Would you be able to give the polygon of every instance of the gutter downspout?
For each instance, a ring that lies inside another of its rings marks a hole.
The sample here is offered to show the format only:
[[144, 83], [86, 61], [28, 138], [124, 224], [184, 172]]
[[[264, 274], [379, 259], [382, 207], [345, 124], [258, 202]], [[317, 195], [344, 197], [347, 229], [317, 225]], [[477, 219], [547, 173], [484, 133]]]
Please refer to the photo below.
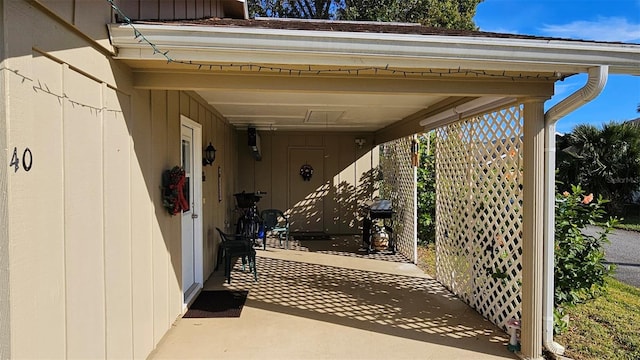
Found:
[[604, 88], [608, 78], [608, 65], [601, 65], [597, 67], [589, 68], [587, 83], [581, 88], [549, 109], [545, 114], [545, 195], [544, 213], [543, 276], [545, 280], [545, 285], [543, 289], [543, 344], [545, 348], [554, 354], [562, 355], [565, 350], [563, 346], [553, 341], [554, 279], [554, 250], [555, 238], [554, 234], [555, 222], [555, 157], [556, 153], [555, 124], [559, 119], [594, 99], [599, 95]]

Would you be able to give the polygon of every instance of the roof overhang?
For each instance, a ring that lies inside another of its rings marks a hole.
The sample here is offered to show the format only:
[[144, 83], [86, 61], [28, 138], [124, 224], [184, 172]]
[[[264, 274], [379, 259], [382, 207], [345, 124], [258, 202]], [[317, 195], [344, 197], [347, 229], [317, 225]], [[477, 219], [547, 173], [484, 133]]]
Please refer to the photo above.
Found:
[[[499, 38], [480, 36], [460, 36], [280, 29], [249, 27], [151, 24], [143, 23], [133, 25], [109, 24], [111, 42], [118, 50], [117, 59], [124, 61], [134, 70], [134, 86], [149, 89], [179, 89], [196, 91], [232, 123], [241, 128], [250, 125], [286, 129], [349, 129], [355, 131], [384, 131], [401, 123], [407, 123], [406, 130], [429, 126], [428, 118], [442, 120], [435, 115], [470, 101], [485, 105], [530, 96], [549, 98], [553, 93], [553, 84], [559, 79], [579, 73], [585, 73], [593, 66], [608, 65], [610, 73], [640, 75], [640, 45], [587, 42], [555, 39]], [[321, 124], [305, 121], [311, 112], [323, 113], [340, 114], [339, 121]]]
[[[640, 45], [561, 40], [548, 40], [431, 35], [320, 31], [208, 26], [135, 24], [136, 28], [152, 43], [176, 59], [219, 62], [240, 61], [247, 63], [279, 64], [286, 60], [287, 64], [341, 66], [370, 66], [402, 68], [456, 68], [501, 71], [547, 72], [570, 74], [587, 72], [589, 67], [608, 64], [610, 73], [640, 75]], [[129, 60], [165, 60], [146, 43], [136, 38], [131, 25], [111, 24], [109, 28], [113, 45], [118, 48], [118, 59]]]

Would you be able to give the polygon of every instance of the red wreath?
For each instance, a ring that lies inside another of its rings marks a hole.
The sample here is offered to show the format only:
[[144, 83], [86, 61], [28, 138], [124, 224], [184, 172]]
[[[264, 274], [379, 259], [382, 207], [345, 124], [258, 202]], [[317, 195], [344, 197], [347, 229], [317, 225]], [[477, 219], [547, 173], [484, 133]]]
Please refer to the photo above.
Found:
[[163, 174], [163, 205], [171, 215], [176, 215], [182, 211], [189, 210], [189, 203], [184, 194], [184, 190], [186, 182], [185, 170], [178, 166], [176, 166], [170, 170], [166, 170]]

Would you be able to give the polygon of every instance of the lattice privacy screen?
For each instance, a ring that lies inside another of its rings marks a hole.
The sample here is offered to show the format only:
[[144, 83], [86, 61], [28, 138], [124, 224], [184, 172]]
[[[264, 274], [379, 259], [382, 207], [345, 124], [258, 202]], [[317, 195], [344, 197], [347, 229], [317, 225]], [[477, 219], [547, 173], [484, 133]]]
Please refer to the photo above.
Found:
[[493, 323], [502, 327], [512, 317], [521, 319], [521, 281], [522, 177], [522, 152], [523, 108], [521, 104], [479, 116], [463, 120], [436, 130], [436, 233], [437, 279], [444, 285]]
[[380, 147], [380, 167], [383, 178], [380, 188], [380, 198], [391, 200], [395, 213], [393, 217], [394, 235], [397, 246], [397, 251], [405, 256], [415, 263], [417, 259], [416, 248], [417, 244], [416, 213], [416, 185], [415, 170], [411, 162], [411, 136], [386, 143]]

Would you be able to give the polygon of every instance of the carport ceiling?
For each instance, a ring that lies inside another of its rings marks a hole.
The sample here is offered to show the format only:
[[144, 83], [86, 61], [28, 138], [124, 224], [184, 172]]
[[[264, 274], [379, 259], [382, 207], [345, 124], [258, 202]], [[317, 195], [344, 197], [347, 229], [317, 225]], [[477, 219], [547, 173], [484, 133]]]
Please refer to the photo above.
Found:
[[251, 90], [234, 91], [222, 90], [198, 90], [197, 93], [225, 117], [232, 124], [238, 128], [254, 126], [259, 129], [302, 130], [347, 129], [357, 131], [375, 131], [390, 125], [445, 99], [445, 96], [384, 93], [333, 93], [309, 91], [304, 93], [291, 91], [267, 92]]
[[[404, 73], [387, 75], [361, 74], [283, 74], [278, 70], [258, 70], [248, 65], [227, 65], [211, 62], [212, 69], [203, 71], [188, 69], [184, 65], [132, 60], [124, 60], [133, 69], [135, 87], [146, 89], [183, 90], [195, 92], [237, 128], [255, 127], [261, 130], [379, 132], [401, 124], [412, 124], [403, 132], [410, 134], [421, 130], [420, 121], [450, 108], [481, 99], [493, 103], [519, 96], [549, 96], [553, 90], [553, 80], [530, 81], [527, 85], [508, 79], [492, 79], [487, 76], [470, 79], [463, 76], [409, 75]], [[293, 66], [289, 64], [269, 64], [269, 68], [279, 69]]]

